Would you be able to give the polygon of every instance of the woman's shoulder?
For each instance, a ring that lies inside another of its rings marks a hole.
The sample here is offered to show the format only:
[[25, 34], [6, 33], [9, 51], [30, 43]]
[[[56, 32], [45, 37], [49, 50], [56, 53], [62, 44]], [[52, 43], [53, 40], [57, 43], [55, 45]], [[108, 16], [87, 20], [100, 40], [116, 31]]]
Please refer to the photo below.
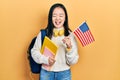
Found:
[[69, 36], [73, 38], [74, 38], [74, 36], [73, 32], [70, 31], [69, 34], [70, 32]]

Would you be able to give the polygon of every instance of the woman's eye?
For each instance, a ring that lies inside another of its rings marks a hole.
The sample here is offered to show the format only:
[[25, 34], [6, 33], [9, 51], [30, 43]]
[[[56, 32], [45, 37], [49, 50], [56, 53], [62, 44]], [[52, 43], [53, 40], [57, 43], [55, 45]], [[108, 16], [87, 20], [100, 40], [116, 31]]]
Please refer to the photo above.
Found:
[[53, 17], [57, 17], [55, 16], [53, 15]]
[[62, 17], [64, 16], [59, 16]]
[[51, 16], [54, 17], [56, 17], [56, 15]]

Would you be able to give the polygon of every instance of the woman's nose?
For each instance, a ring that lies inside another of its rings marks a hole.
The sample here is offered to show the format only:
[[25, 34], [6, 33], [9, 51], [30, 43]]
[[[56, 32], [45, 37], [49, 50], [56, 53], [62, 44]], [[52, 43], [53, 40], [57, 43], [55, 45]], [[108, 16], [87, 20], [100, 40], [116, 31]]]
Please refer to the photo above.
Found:
[[57, 21], [60, 17], [58, 16], [56, 17]]

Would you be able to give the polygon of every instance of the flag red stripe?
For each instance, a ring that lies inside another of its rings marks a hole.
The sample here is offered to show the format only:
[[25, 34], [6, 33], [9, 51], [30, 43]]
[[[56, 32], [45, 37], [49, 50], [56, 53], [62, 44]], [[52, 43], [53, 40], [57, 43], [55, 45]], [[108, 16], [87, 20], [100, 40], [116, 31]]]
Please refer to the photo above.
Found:
[[81, 38], [83, 46], [87, 45], [86, 44], [86, 40], [85, 42], [84, 37], [80, 29], [78, 29], [78, 32]]
[[78, 38], [82, 44], [82, 46], [84, 46], [82, 40], [82, 39], [80, 35], [78, 30], [77, 28], [74, 32], [75, 34]]
[[95, 40], [91, 32], [89, 33], [92, 35], [90, 35], [93, 41], [95, 41]]
[[90, 44], [88, 43], [90, 42], [88, 36], [87, 31], [83, 33], [86, 39], [86, 44]]
[[94, 40], [94, 38], [90, 31], [88, 31], [90, 38], [91, 42], [95, 41]]
[[83, 37], [80, 32], [81, 32], [79, 28], [76, 30], [76, 31], [79, 36], [79, 37], [81, 41], [83, 47], [85, 45], [85, 41], [84, 41]]
[[87, 45], [86, 39], [82, 31], [79, 29], [80, 36], [82, 37], [82, 41], [85, 47], [86, 44]]
[[86, 36], [87, 36], [88, 44], [91, 43], [91, 38], [90, 37], [89, 30], [85, 32]]
[[[77, 32], [75, 31], [74, 33], [80, 41], [82, 44], [82, 42]], [[83, 44], [82, 45], [83, 47]]]

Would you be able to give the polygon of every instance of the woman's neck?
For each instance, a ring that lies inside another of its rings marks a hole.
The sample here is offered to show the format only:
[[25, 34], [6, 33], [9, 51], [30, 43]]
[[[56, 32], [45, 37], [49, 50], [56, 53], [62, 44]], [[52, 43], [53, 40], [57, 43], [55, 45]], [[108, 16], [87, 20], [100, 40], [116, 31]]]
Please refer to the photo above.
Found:
[[63, 27], [59, 27], [61, 28], [53, 28], [56, 30], [61, 30], [65, 28]]

